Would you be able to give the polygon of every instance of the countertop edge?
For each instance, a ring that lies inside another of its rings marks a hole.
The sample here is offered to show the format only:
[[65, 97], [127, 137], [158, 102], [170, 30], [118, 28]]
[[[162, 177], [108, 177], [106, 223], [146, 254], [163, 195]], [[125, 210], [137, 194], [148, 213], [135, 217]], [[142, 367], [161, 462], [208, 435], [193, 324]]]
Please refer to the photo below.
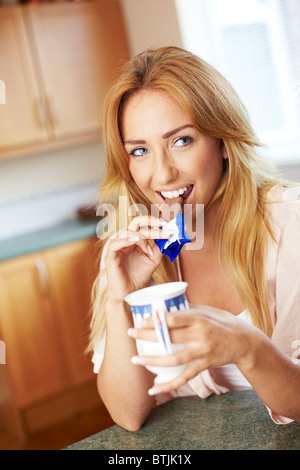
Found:
[[45, 250], [57, 246], [74, 241], [99, 235], [102, 231], [103, 222], [98, 220], [84, 221], [73, 219], [75, 220], [70, 220], [56, 226], [35, 232], [26, 234], [6, 240], [0, 241], [0, 263], [18, 257], [32, 253]]

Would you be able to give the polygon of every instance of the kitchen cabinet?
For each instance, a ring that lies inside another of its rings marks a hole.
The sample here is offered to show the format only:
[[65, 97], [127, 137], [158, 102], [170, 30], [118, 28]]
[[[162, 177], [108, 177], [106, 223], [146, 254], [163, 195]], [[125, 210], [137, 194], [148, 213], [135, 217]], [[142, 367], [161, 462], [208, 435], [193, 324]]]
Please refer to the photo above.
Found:
[[102, 113], [101, 109], [104, 93], [116, 71], [129, 57], [126, 35], [119, 2], [112, 0], [100, 0], [75, 3], [68, 2], [6, 7], [0, 7], [0, 79], [6, 83], [6, 104], [0, 105], [0, 157], [5, 157], [24, 154], [37, 150], [54, 148], [100, 138]]
[[3, 262], [0, 265], [0, 336], [6, 347], [6, 366], [18, 410], [26, 408], [95, 378], [89, 356], [84, 353], [87, 344], [91, 287], [96, 275], [96, 265], [94, 257], [95, 239], [91, 238], [73, 242]]
[[93, 255], [94, 242], [88, 242], [84, 241], [60, 246], [53, 250], [48, 250], [46, 256], [46, 263], [49, 274], [49, 281], [51, 285], [53, 298], [57, 315], [57, 319], [61, 335], [61, 339], [64, 346], [64, 353], [68, 367], [68, 373], [71, 385], [79, 385], [87, 380], [95, 377], [89, 355], [84, 354], [88, 341], [90, 317], [89, 313], [90, 309], [90, 301], [92, 285], [97, 273], [97, 264]]
[[6, 369], [3, 364], [0, 367], [0, 391], [1, 389], [0, 398], [0, 450], [13, 448], [16, 440], [17, 435], [21, 440], [23, 436], [23, 429], [21, 420], [18, 412], [14, 403], [14, 398], [12, 395]]
[[0, 104], [0, 156], [4, 155], [10, 149], [30, 145], [38, 145], [46, 141], [47, 137], [47, 131], [43, 124], [43, 116], [41, 107], [39, 87], [35, 73], [22, 11], [20, 7], [0, 7], [0, 78], [5, 84], [6, 95], [5, 104]]
[[59, 340], [59, 331], [51, 303], [47, 281], [45, 277], [46, 268], [41, 254], [37, 253], [33, 256], [29, 256], [6, 263], [0, 268], [0, 325], [1, 337], [6, 345], [6, 366], [10, 374], [16, 399], [17, 406], [22, 408], [51, 394], [56, 393], [68, 385], [67, 370], [64, 363], [61, 359], [63, 354], [61, 342]]

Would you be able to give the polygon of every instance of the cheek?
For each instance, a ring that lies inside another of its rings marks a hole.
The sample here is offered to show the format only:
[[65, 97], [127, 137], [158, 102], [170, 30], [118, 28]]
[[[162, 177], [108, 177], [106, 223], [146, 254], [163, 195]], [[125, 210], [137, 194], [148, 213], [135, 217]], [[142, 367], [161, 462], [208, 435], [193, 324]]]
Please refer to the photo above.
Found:
[[199, 157], [194, 159], [194, 164], [192, 170], [195, 175], [202, 176], [207, 178], [211, 180], [219, 179], [221, 175], [223, 164], [223, 158], [221, 152], [217, 151], [214, 147], [205, 151], [199, 159]]
[[142, 168], [143, 165], [137, 165], [136, 162], [133, 162], [129, 164], [129, 170], [133, 179], [139, 188], [143, 190], [146, 190], [149, 185], [150, 178], [149, 177], [149, 173], [147, 169], [148, 168]]

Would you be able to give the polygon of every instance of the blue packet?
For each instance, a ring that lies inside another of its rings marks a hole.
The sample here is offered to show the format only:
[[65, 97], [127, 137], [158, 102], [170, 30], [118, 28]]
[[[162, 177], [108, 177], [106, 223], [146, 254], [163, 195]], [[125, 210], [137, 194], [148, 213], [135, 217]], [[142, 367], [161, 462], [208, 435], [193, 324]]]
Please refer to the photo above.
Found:
[[164, 226], [164, 230], [171, 230], [174, 232], [169, 239], [155, 239], [154, 241], [158, 246], [162, 254], [167, 255], [170, 259], [172, 263], [179, 254], [185, 244], [191, 242], [191, 240], [185, 233], [185, 224], [184, 219], [182, 213], [178, 213], [175, 218], [171, 220], [168, 224]]

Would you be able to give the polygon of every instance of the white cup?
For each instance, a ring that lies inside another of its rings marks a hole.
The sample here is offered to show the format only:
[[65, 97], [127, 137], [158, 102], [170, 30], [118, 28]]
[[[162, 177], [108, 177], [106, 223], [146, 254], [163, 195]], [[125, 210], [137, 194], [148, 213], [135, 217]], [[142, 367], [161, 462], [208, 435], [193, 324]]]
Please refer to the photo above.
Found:
[[[152, 316], [157, 337], [157, 342], [136, 339], [137, 350], [139, 355], [160, 356], [174, 353], [184, 348], [183, 345], [178, 343], [171, 343], [165, 318], [165, 314], [168, 312], [184, 310], [189, 308], [188, 302], [186, 298], [186, 294], [187, 282], [170, 282], [149, 287], [136, 291], [126, 296], [125, 300], [129, 305], [133, 314], [134, 326], [138, 328], [142, 319], [145, 319]], [[187, 365], [184, 365], [169, 367], [160, 367], [146, 366], [147, 369], [156, 375], [154, 382], [157, 384], [166, 382], [171, 380], [181, 373]]]

